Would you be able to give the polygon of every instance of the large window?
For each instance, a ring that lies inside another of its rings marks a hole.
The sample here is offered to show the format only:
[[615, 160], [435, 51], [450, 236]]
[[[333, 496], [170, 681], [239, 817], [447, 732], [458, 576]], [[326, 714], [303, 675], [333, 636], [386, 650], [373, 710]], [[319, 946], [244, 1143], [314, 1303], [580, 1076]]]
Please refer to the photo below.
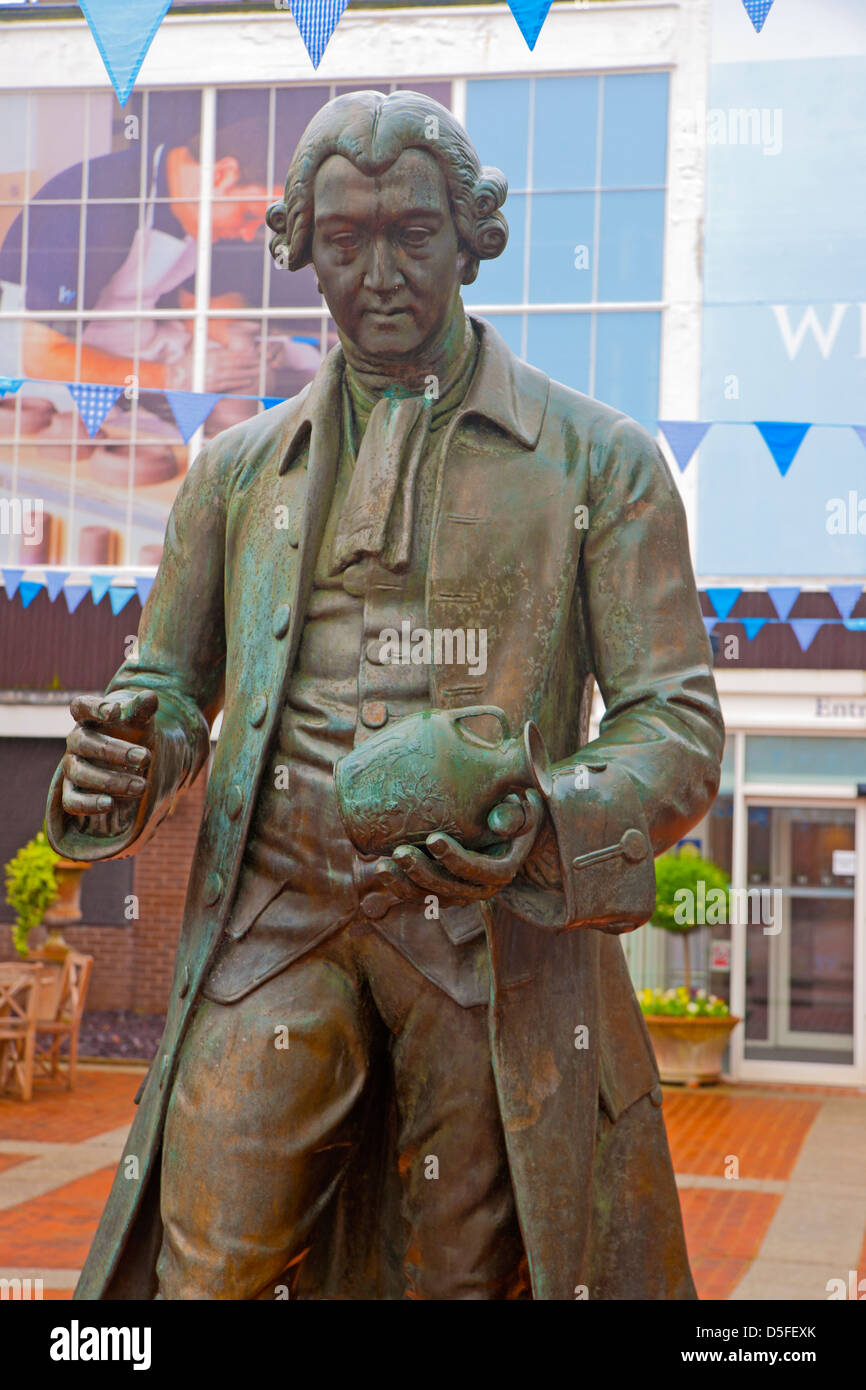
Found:
[[[144, 566], [158, 563], [168, 511], [190, 460], [189, 439], [205, 408], [205, 438], [263, 409], [259, 398], [287, 398], [309, 381], [336, 336], [311, 268], [294, 274], [278, 269], [268, 256], [264, 211], [279, 194], [294, 146], [310, 116], [328, 99], [354, 87], [322, 84], [135, 92], [123, 111], [109, 92], [0, 94], [0, 374], [26, 380], [18, 392], [0, 397], [0, 499], [40, 499], [44, 509], [41, 534], [0, 532], [0, 562], [25, 565]], [[509, 179], [510, 244], [500, 260], [484, 263], [465, 303], [483, 311], [518, 353], [559, 379], [649, 421], [657, 411], [668, 87], [666, 73], [472, 80], [465, 84], [466, 122], [484, 163], [500, 166]], [[97, 430], [100, 400], [93, 400], [89, 431], [64, 382], [124, 388]], [[356, 87], [415, 87], [451, 107], [456, 90], [450, 82], [368, 82]], [[212, 393], [211, 402], [173, 393]]]

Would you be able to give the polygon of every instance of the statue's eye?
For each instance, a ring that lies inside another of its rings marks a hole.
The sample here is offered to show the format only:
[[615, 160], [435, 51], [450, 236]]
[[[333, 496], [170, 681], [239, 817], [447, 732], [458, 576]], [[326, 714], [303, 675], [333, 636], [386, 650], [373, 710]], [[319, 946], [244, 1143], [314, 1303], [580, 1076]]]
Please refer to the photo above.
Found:
[[334, 234], [331, 238], [332, 244], [342, 250], [354, 250], [357, 246], [357, 238], [355, 233], [351, 231], [342, 231]]
[[425, 246], [430, 239], [431, 233], [427, 227], [408, 227], [404, 228], [401, 235], [404, 243], [413, 248]]

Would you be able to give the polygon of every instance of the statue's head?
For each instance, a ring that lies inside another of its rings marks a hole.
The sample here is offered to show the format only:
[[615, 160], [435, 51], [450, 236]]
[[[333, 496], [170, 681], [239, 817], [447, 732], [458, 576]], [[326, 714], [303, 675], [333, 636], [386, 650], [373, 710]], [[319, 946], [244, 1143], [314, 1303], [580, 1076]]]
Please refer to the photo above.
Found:
[[509, 228], [500, 210], [507, 192], [507, 180], [498, 170], [482, 167], [468, 136], [446, 108], [420, 93], [366, 91], [335, 98], [316, 114], [301, 137], [288, 173], [283, 201], [268, 209], [267, 222], [274, 234], [269, 247], [277, 262], [295, 271], [313, 262], [321, 289], [341, 333], [369, 357], [399, 360], [417, 353], [436, 336], [451, 317], [462, 285], [473, 283], [481, 260], [498, 256], [505, 248]]

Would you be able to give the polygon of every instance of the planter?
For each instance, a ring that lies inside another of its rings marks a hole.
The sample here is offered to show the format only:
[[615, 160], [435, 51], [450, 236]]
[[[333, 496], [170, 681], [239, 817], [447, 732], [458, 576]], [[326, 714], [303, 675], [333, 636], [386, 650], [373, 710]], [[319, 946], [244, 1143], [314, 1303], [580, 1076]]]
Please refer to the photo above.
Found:
[[62, 960], [71, 948], [62, 936], [62, 927], [82, 920], [80, 901], [82, 873], [91, 866], [85, 863], [60, 858], [54, 869], [59, 894], [44, 914], [41, 925], [47, 928], [48, 935], [39, 950], [39, 956], [44, 959]]
[[737, 1016], [701, 1017], [647, 1015], [645, 1019], [653, 1045], [662, 1081], [688, 1084], [693, 1086], [718, 1083], [721, 1077], [721, 1062], [731, 1033], [740, 1021]]

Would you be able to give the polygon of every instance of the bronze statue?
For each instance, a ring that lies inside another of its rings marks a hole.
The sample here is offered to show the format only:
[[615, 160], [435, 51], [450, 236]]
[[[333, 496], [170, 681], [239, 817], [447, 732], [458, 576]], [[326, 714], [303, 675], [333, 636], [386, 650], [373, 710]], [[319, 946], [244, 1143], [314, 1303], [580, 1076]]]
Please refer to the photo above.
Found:
[[[718, 787], [723, 730], [677, 492], [653, 439], [630, 419], [520, 362], [488, 324], [465, 313], [459, 292], [506, 244], [505, 177], [480, 162], [451, 113], [421, 94], [359, 92], [330, 101], [301, 136], [281, 202], [269, 211], [272, 255], [291, 270], [312, 263], [341, 337], [304, 393], [213, 438], [190, 470], [171, 513], [160, 570], [141, 619], [138, 657], [123, 664], [103, 697], [77, 700], [75, 728], [49, 793], [48, 835], [62, 854], [87, 861], [135, 853], [208, 760], [210, 725], [224, 711], [189, 888], [164, 1039], [144, 1084], [123, 1160], [75, 1296], [80, 1299], [694, 1299], [662, 1113], [658, 1073], [617, 935], [647, 921], [655, 902], [653, 859], [703, 817]], [[599, 738], [587, 743], [593, 678], [607, 703]]]

